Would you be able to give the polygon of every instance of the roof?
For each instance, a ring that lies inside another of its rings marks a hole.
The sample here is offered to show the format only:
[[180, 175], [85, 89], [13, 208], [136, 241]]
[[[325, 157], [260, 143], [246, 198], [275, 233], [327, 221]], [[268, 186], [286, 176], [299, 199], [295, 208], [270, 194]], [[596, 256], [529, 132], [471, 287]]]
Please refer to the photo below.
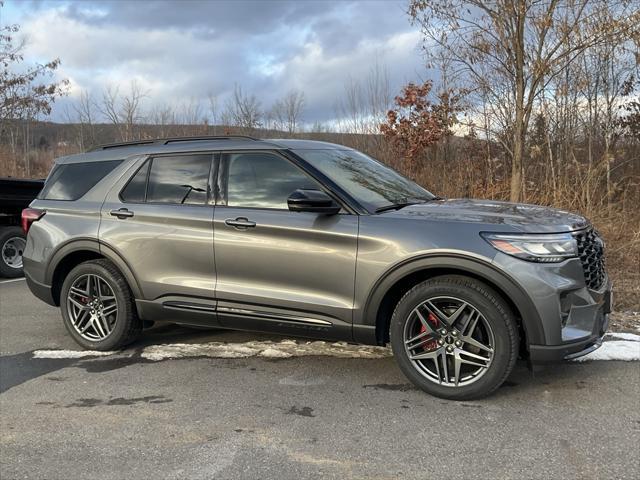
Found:
[[291, 139], [260, 139], [244, 136], [219, 136], [215, 137], [191, 137], [160, 139], [141, 140], [136, 142], [129, 142], [103, 145], [86, 152], [63, 157], [56, 160], [57, 163], [75, 163], [93, 161], [119, 160], [136, 155], [141, 155], [175, 153], [183, 153], [236, 150], [318, 149], [327, 149], [350, 150], [350, 148], [342, 145], [319, 141]]

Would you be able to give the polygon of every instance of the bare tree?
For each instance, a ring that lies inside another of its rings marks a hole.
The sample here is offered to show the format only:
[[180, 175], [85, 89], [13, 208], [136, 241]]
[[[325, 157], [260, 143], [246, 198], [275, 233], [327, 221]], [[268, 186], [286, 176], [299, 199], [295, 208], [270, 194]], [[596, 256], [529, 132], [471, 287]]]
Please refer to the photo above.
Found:
[[366, 78], [362, 81], [349, 77], [346, 81], [344, 87], [344, 94], [336, 106], [336, 114], [338, 118], [339, 129], [346, 132], [366, 134], [379, 134], [379, 125], [385, 122], [387, 113], [392, 106], [393, 100], [390, 88], [389, 72], [386, 66], [376, 61], [370, 69]]
[[270, 113], [275, 123], [274, 128], [280, 130], [284, 130], [290, 134], [295, 133], [299, 128], [299, 124], [301, 120], [301, 116], [305, 102], [304, 92], [298, 90], [292, 89], [281, 99], [276, 101], [272, 108]]
[[[605, 23], [598, 22], [597, 10], [610, 3], [606, 0], [573, 0], [567, 3], [556, 0], [499, 0], [492, 2], [477, 0], [411, 0], [408, 14], [420, 26], [425, 37], [425, 52], [429, 58], [435, 44], [452, 59], [458, 67], [458, 74], [468, 78], [473, 89], [483, 91], [490, 96], [491, 103], [504, 103], [506, 87], [508, 91], [508, 109], [503, 111], [507, 116], [510, 134], [509, 148], [512, 160], [511, 183], [511, 200], [518, 201], [522, 199], [524, 176], [525, 140], [536, 100], [551, 80], [560, 75], [580, 53], [595, 45], [607, 43], [619, 35], [629, 35], [631, 29], [637, 29], [640, 22], [640, 13], [631, 2], [618, 2], [610, 20]], [[582, 33], [579, 41], [571, 41], [578, 30]]]
[[341, 130], [353, 133], [364, 133], [366, 128], [366, 116], [367, 116], [364, 97], [363, 88], [360, 82], [350, 77], [345, 81], [343, 97], [339, 101], [336, 107], [336, 111]]
[[155, 136], [162, 138], [169, 137], [175, 135], [174, 128], [177, 122], [174, 110], [171, 106], [160, 104], [155, 106], [154, 106], [149, 115], [149, 121], [157, 127], [157, 134]]
[[109, 86], [103, 94], [101, 103], [97, 106], [106, 119], [115, 126], [121, 141], [129, 141], [136, 138], [136, 125], [143, 120], [142, 101], [147, 95], [145, 91], [144, 93], [136, 80], [132, 80], [130, 84], [129, 92], [122, 96], [118, 87]]
[[179, 124], [179, 135], [186, 136], [190, 136], [206, 134], [208, 131], [208, 119], [204, 112], [204, 108], [199, 100], [195, 98], [191, 98], [190, 100], [183, 103], [178, 107], [177, 123]]
[[244, 93], [241, 86], [236, 84], [231, 98], [227, 101], [225, 111], [223, 117], [227, 125], [239, 127], [245, 131], [250, 133], [254, 129], [262, 125], [263, 114], [260, 102], [254, 94], [249, 95]]
[[390, 73], [388, 67], [377, 60], [370, 68], [367, 76], [365, 79], [365, 89], [364, 94], [369, 117], [371, 117], [371, 123], [377, 125], [385, 120], [389, 109], [393, 104], [393, 97], [390, 86]]
[[80, 135], [81, 149], [97, 144], [95, 124], [95, 103], [87, 90], [83, 90], [80, 95], [78, 102], [73, 106], [80, 128]]
[[208, 96], [208, 102], [210, 118], [210, 124], [212, 128], [212, 134], [215, 135], [217, 134], [218, 110], [218, 104], [217, 97], [210, 93]]

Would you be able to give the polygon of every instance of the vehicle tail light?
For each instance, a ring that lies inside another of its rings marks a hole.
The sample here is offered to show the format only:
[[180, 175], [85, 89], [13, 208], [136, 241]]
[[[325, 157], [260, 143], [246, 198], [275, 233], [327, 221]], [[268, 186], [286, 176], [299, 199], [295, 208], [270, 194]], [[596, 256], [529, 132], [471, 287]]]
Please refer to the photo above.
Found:
[[22, 211], [21, 218], [21, 226], [23, 231], [26, 236], [32, 223], [37, 221], [45, 215], [46, 211], [33, 208], [27, 208]]

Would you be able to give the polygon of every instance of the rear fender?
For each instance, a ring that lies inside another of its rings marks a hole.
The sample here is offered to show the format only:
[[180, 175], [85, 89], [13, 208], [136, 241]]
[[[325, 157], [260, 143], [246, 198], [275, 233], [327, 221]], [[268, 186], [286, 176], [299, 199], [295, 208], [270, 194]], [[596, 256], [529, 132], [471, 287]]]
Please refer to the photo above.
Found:
[[52, 285], [54, 275], [57, 269], [65, 259], [77, 252], [86, 251], [95, 253], [110, 260], [119, 270], [125, 278], [135, 298], [138, 299], [143, 298], [139, 284], [133, 272], [124, 259], [123, 259], [112, 249], [106, 245], [101, 243], [94, 239], [74, 239], [58, 248], [52, 257], [45, 275], [45, 281], [47, 285]]

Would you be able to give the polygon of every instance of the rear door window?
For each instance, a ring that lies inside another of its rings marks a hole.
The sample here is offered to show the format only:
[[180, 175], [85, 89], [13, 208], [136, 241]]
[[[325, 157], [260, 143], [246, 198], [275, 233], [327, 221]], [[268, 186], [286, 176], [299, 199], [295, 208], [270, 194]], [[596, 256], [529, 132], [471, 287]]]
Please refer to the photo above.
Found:
[[113, 161], [89, 162], [57, 165], [52, 172], [38, 198], [46, 200], [76, 200], [82, 197], [117, 166], [123, 161], [121, 160], [111, 160]]
[[146, 196], [146, 203], [158, 203], [204, 205], [207, 201], [209, 180], [212, 158], [212, 154], [203, 154], [199, 155], [189, 155], [156, 157], [152, 159], [148, 180]]

